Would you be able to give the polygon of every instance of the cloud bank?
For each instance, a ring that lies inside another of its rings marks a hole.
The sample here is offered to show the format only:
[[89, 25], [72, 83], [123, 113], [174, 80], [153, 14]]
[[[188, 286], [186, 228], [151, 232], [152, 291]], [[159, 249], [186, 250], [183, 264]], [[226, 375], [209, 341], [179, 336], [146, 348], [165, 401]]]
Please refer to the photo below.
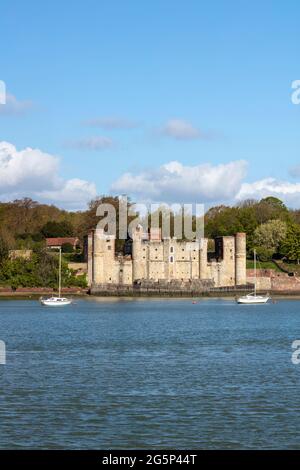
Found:
[[256, 181], [252, 183], [243, 183], [236, 197], [237, 200], [252, 199], [252, 198], [259, 199], [269, 196], [274, 196], [282, 200], [286, 204], [291, 207], [300, 208], [300, 182], [292, 183], [288, 181], [281, 181], [271, 177]]
[[212, 205], [221, 203], [234, 204], [246, 199], [259, 199], [269, 196], [276, 196], [291, 208], [300, 208], [300, 182], [281, 181], [274, 178], [266, 178], [249, 183], [245, 181], [247, 170], [247, 161], [241, 160], [218, 165], [202, 164], [191, 166], [184, 165], [177, 161], [167, 163], [156, 169], [144, 170], [136, 174], [129, 172], [125, 173], [111, 185], [112, 192], [120, 194], [125, 193], [131, 195], [138, 201], [147, 201], [173, 203], [197, 202]]
[[200, 203], [224, 200], [226, 201], [234, 199], [241, 186], [243, 180], [246, 174], [247, 163], [242, 160], [219, 165], [203, 164], [192, 166], [185, 166], [177, 161], [172, 161], [156, 169], [145, 171], [135, 175], [129, 172], [122, 175], [118, 180], [114, 182], [111, 188], [114, 193], [125, 193], [132, 194], [140, 199], [146, 200], [170, 202], [198, 202]]
[[0, 196], [2, 200], [10, 200], [27, 196], [45, 202], [54, 202], [61, 206], [71, 209], [80, 209], [85, 207], [87, 202], [96, 195], [96, 189], [95, 184], [87, 181], [75, 178], [66, 180], [59, 176], [59, 158], [50, 154], [29, 147], [22, 150], [18, 151], [14, 145], [3, 140], [0, 144]]

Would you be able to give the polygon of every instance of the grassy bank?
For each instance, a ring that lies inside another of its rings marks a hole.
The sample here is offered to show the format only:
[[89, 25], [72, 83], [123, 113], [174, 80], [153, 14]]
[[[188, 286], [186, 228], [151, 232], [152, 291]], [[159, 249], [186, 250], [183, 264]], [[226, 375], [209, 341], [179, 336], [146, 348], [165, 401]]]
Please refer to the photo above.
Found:
[[[257, 268], [260, 269], [272, 269], [276, 271], [281, 272], [281, 271], [277, 265], [272, 261], [268, 261], [264, 262], [261, 261], [257, 262]], [[254, 269], [254, 261], [252, 260], [247, 260], [247, 264], [246, 265], [247, 269]]]

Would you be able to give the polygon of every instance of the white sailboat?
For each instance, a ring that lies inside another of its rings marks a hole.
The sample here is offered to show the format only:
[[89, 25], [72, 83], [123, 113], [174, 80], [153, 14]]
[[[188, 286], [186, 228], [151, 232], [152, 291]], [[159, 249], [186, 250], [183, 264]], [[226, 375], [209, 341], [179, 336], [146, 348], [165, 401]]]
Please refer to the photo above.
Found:
[[40, 298], [40, 302], [43, 306], [56, 307], [60, 307], [72, 304], [72, 300], [64, 297], [61, 297], [61, 264], [62, 262], [61, 249], [60, 247], [59, 254], [59, 275], [58, 296], [52, 296], [48, 298]]
[[254, 250], [254, 274], [255, 278], [254, 287], [254, 292], [244, 296], [237, 298], [237, 303], [242, 304], [263, 304], [267, 303], [270, 298], [268, 295], [257, 295], [257, 278], [256, 257], [256, 250]]

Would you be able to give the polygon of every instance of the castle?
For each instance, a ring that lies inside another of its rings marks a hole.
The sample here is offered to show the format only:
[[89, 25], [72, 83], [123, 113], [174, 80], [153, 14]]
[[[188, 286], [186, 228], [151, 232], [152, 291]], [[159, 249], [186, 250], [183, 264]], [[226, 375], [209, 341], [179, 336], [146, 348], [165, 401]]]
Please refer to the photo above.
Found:
[[171, 284], [175, 282], [202, 284], [209, 280], [210, 286], [218, 287], [246, 285], [246, 234], [238, 233], [234, 236], [219, 237], [215, 239], [215, 251], [208, 260], [208, 239], [203, 238], [199, 241], [192, 242], [180, 241], [175, 238], [161, 238], [161, 233], [159, 229], [151, 229], [149, 235], [145, 235], [141, 226], [137, 226], [132, 236], [131, 254], [127, 255], [115, 255], [115, 237], [106, 234], [102, 231], [94, 230], [88, 235], [88, 280], [90, 287], [96, 286], [103, 287], [111, 285], [120, 286], [132, 286], [142, 282]]

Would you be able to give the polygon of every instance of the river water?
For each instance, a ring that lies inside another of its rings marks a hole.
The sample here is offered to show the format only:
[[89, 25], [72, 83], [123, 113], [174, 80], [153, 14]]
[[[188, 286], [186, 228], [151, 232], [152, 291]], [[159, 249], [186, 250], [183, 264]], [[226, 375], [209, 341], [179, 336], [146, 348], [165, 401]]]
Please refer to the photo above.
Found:
[[240, 306], [227, 299], [204, 299], [193, 305], [190, 299], [127, 299], [80, 299], [71, 307], [53, 309], [40, 306], [37, 301], [0, 300], [0, 339], [6, 343], [6, 365], [0, 365], [0, 449], [137, 449], [141, 448], [160, 449], [245, 449], [300, 448], [300, 365], [292, 364], [292, 342], [300, 337], [300, 300], [281, 300], [274, 304], [258, 306]]

